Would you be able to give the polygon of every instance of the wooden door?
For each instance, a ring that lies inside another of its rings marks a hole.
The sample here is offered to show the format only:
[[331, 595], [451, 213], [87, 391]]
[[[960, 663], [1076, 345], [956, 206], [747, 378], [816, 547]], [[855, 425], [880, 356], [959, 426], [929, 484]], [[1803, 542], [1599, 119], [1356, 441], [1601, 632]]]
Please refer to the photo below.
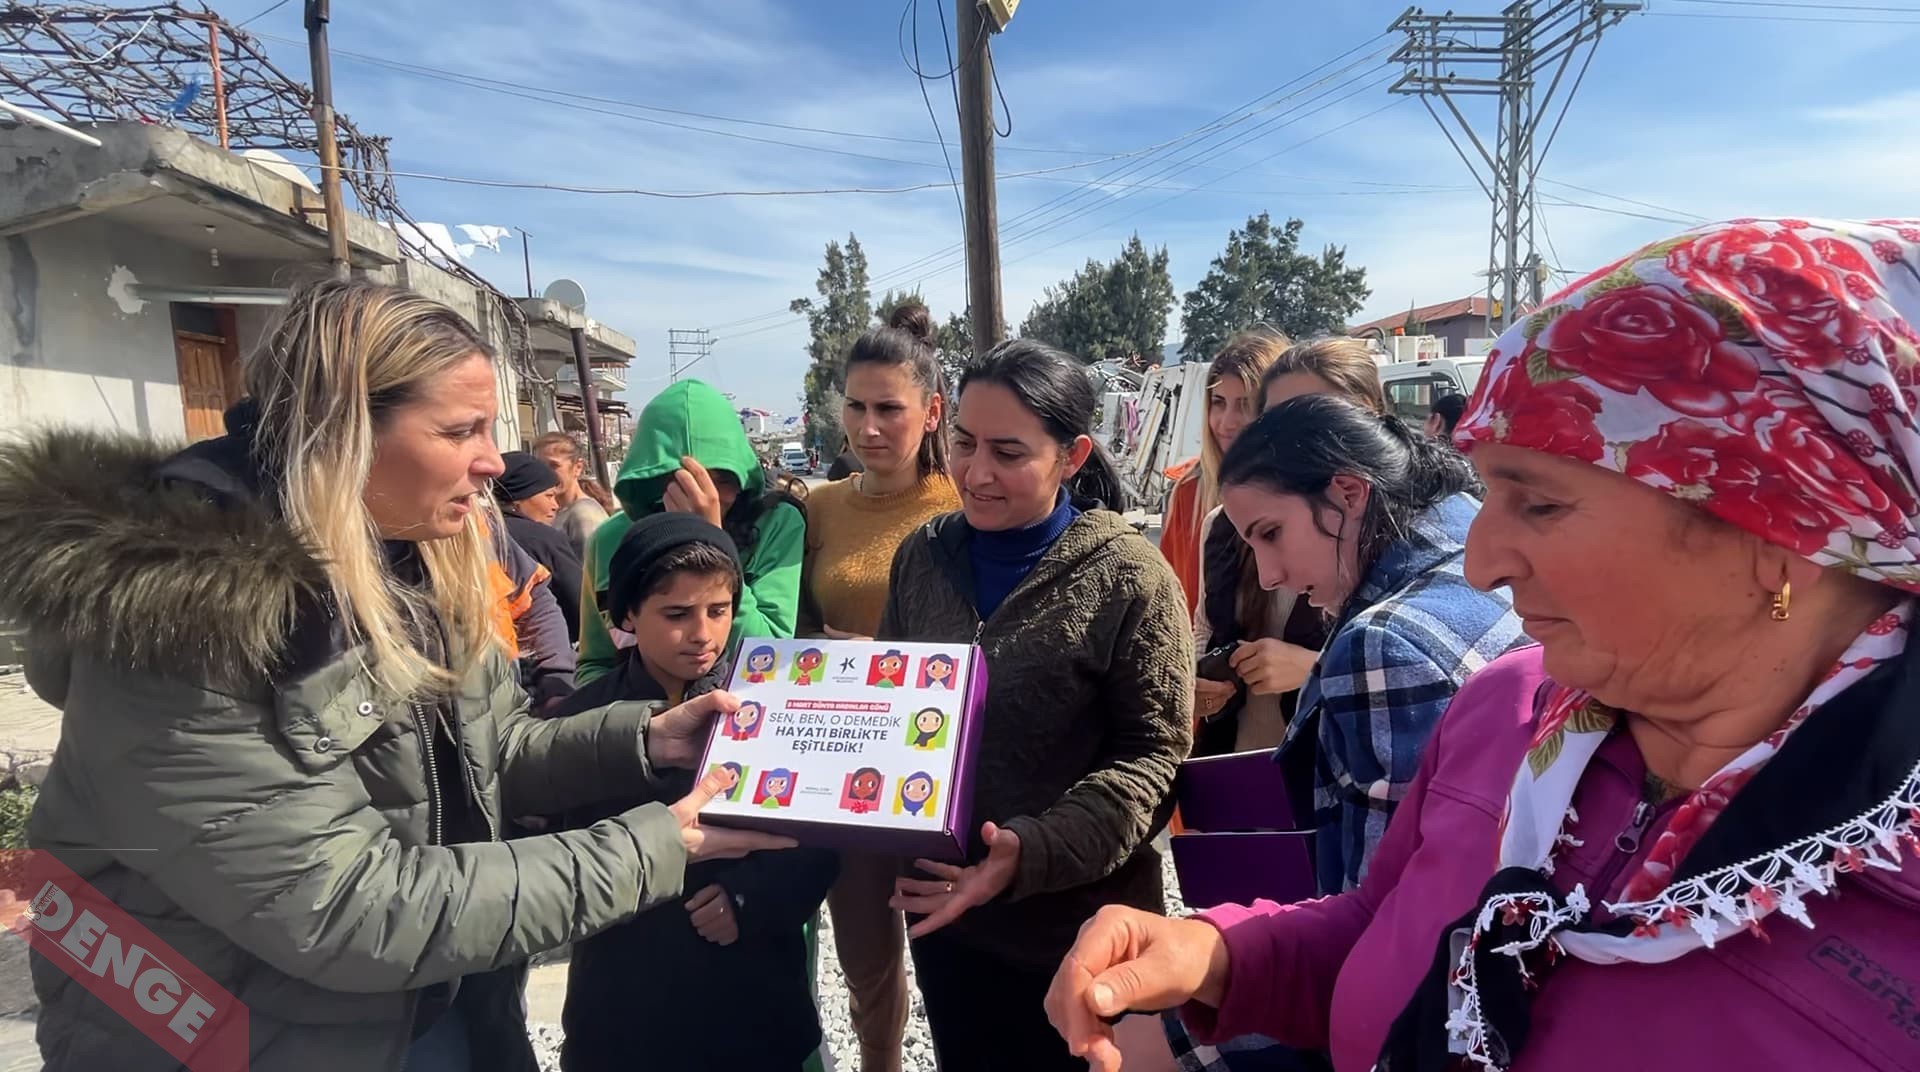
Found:
[[225, 434], [223, 416], [225, 411], [237, 398], [238, 384], [231, 339], [183, 331], [175, 331], [179, 378], [187, 437], [192, 442]]

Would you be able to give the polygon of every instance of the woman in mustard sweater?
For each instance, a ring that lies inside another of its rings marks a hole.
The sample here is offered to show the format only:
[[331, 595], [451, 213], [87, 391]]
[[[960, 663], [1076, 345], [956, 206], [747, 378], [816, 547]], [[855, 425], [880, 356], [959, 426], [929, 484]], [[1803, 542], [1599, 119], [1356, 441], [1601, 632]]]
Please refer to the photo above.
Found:
[[[918, 303], [897, 308], [887, 325], [862, 335], [848, 354], [843, 422], [853, 450], [865, 471], [813, 490], [809, 495], [801, 633], [834, 637], [873, 636], [886, 603], [891, 562], [903, 539], [935, 516], [958, 510], [959, 502], [948, 473], [943, 382], [929, 311]], [[902, 913], [888, 907], [898, 863], [890, 858], [844, 855], [840, 877], [828, 897], [837, 953], [848, 982], [853, 1023], [860, 1046], [859, 1072], [897, 1072], [901, 1066], [901, 1050], [908, 1007]]]

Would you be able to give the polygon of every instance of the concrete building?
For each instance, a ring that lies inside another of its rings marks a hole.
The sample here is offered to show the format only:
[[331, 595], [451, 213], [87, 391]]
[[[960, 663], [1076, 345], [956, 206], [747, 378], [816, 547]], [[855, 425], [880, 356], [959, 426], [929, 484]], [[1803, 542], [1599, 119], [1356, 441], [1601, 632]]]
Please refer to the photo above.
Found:
[[[86, 126], [103, 144], [96, 149], [32, 126], [0, 127], [0, 433], [61, 422], [173, 440], [219, 435], [221, 411], [241, 394], [240, 359], [258, 343], [290, 284], [325, 272], [327, 237], [320, 196], [296, 169], [226, 151], [178, 130], [133, 122]], [[450, 272], [403, 255], [392, 230], [350, 212], [346, 218], [351, 262], [356, 274], [413, 288], [460, 311], [499, 353], [508, 350], [508, 316], [494, 296]], [[524, 384], [510, 362], [501, 361], [500, 397], [526, 400], [527, 405], [503, 405], [494, 436], [503, 449], [517, 449], [541, 431], [564, 425], [564, 408], [541, 383]], [[595, 363], [622, 369], [634, 350], [632, 340], [597, 325], [588, 332]], [[571, 365], [570, 339], [554, 318], [529, 310], [538, 368], [550, 368], [554, 331]], [[545, 426], [535, 416], [543, 410], [555, 417]]]
[[585, 444], [587, 424], [572, 341], [572, 331], [580, 329], [595, 389], [597, 407], [601, 422], [600, 439], [612, 468], [617, 468], [630, 438], [631, 418], [626, 402], [610, 397], [627, 386], [627, 369], [638, 348], [633, 338], [587, 317], [584, 313], [547, 298], [524, 298], [517, 301], [527, 319], [532, 336], [535, 375], [521, 386], [519, 423], [527, 443], [547, 432], [563, 430]]
[[1387, 336], [1393, 335], [1406, 324], [1425, 325], [1423, 334], [1434, 336], [1444, 341], [1446, 355], [1452, 357], [1471, 356], [1469, 341], [1497, 335], [1498, 331], [1488, 332], [1489, 299], [1483, 296], [1475, 296], [1414, 309], [1348, 327], [1347, 334], [1357, 337], [1377, 332]]

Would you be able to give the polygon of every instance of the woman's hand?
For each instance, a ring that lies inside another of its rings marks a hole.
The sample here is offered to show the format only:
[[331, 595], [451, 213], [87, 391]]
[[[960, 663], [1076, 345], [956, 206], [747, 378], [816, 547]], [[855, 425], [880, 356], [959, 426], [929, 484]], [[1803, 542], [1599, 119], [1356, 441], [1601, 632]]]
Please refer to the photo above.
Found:
[[896, 891], [889, 903], [890, 908], [925, 917], [907, 931], [910, 937], [919, 938], [943, 928], [973, 907], [987, 902], [1010, 887], [1017, 873], [1021, 843], [1014, 832], [989, 822], [982, 826], [982, 836], [989, 848], [987, 857], [978, 864], [964, 867], [923, 859], [915, 861], [918, 868], [937, 877], [933, 881], [903, 877], [896, 879]]
[[701, 890], [685, 903], [691, 922], [697, 933], [710, 942], [723, 946], [733, 944], [740, 935], [731, 897], [719, 884], [712, 884]]
[[686, 456], [681, 459], [681, 468], [672, 475], [666, 487], [661, 506], [666, 511], [686, 513], [703, 518], [716, 527], [722, 526], [722, 514], [719, 493], [708, 471], [694, 457]]
[[1044, 1002], [1049, 1020], [1075, 1056], [1083, 1057], [1099, 1072], [1118, 1072], [1121, 1059], [1109, 1021], [1128, 1013], [1168, 1010], [1193, 1000], [1217, 1006], [1222, 998], [1228, 967], [1227, 949], [1220, 932], [1204, 921], [1172, 919], [1131, 908], [1108, 905], [1083, 926], [1075, 943], [1056, 974]]
[[1237, 686], [1231, 682], [1220, 682], [1205, 678], [1196, 678], [1194, 685], [1194, 713], [1201, 718], [1210, 718], [1220, 713], [1237, 692]]
[[716, 827], [701, 827], [698, 821], [699, 812], [717, 796], [731, 789], [737, 778], [732, 772], [723, 768], [709, 773], [698, 782], [692, 792], [668, 808], [679, 823], [681, 840], [689, 861], [738, 858], [755, 851], [790, 848], [797, 844], [794, 839], [759, 832]]
[[1253, 695], [1278, 695], [1299, 689], [1309, 677], [1319, 657], [1318, 652], [1273, 638], [1265, 638], [1242, 644], [1230, 659], [1230, 664]]
[[831, 626], [823, 624], [822, 629], [827, 638], [837, 640], [864, 641], [872, 641], [873, 637], [838, 630]]
[[740, 705], [734, 694], [721, 690], [702, 695], [656, 715], [649, 721], [646, 732], [647, 758], [654, 768], [691, 768], [699, 761], [709, 735], [709, 729], [714, 718], [736, 712]]

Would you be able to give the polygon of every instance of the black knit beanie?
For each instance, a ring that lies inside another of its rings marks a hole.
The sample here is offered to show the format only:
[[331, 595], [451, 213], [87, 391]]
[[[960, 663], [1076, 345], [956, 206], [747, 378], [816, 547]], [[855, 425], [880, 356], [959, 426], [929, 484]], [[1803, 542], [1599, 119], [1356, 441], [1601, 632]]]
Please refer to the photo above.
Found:
[[677, 512], [660, 512], [636, 519], [621, 539], [610, 560], [607, 585], [595, 594], [617, 628], [643, 600], [644, 585], [654, 565], [669, 552], [689, 544], [708, 544], [722, 551], [734, 564], [736, 575], [741, 572], [737, 548], [731, 537], [721, 529], [694, 515]]
[[496, 497], [504, 504], [525, 500], [559, 485], [558, 477], [547, 463], [530, 453], [517, 451], [501, 454], [505, 467], [503, 473], [492, 481]]

